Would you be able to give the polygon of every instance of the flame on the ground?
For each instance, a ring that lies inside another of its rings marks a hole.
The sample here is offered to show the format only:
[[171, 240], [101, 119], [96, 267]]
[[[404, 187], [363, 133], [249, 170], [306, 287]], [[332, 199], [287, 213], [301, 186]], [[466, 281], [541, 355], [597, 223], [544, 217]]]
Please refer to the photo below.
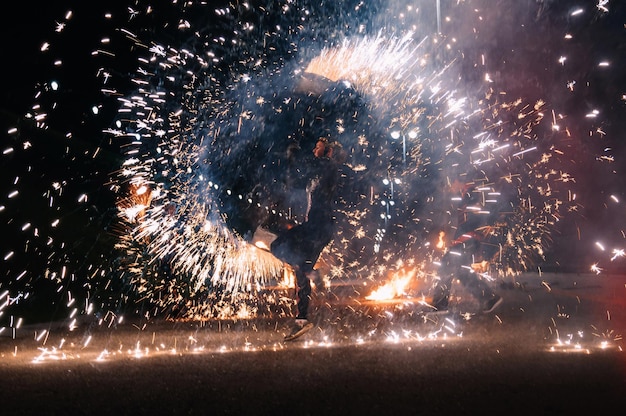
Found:
[[389, 281], [372, 292], [370, 295], [366, 296], [366, 299], [371, 300], [390, 300], [406, 294], [406, 290], [410, 283], [416, 276], [416, 270], [403, 271], [394, 273]]
[[436, 245], [437, 249], [442, 250], [444, 250], [446, 247], [445, 239], [446, 235], [444, 231], [440, 231], [438, 235], [438, 241]]

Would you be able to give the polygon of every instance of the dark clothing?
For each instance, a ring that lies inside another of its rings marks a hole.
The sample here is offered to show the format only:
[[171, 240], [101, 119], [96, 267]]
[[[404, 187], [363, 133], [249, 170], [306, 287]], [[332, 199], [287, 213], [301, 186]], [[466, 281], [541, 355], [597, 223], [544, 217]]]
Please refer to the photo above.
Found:
[[478, 300], [487, 301], [495, 296], [494, 292], [484, 280], [475, 272], [471, 268], [472, 263], [479, 260], [474, 258], [480, 247], [480, 239], [478, 235], [469, 233], [466, 239], [459, 239], [454, 244], [443, 256], [439, 270], [439, 279], [435, 287], [435, 292], [433, 296], [433, 303], [447, 305], [447, 302], [453, 280], [456, 277], [472, 296]]
[[496, 296], [494, 292], [481, 276], [472, 269], [471, 265], [487, 259], [483, 258], [484, 250], [483, 244], [484, 234], [480, 231], [482, 227], [489, 225], [492, 220], [490, 217], [467, 210], [467, 206], [480, 204], [480, 193], [464, 191], [463, 196], [463, 208], [457, 211], [458, 217], [455, 238], [447, 252], [443, 256], [439, 270], [439, 279], [434, 286], [433, 303], [437, 308], [441, 307], [446, 308], [452, 283], [455, 276], [474, 298], [485, 304]]
[[338, 177], [338, 168], [336, 164], [327, 158], [317, 158], [312, 160], [305, 173], [307, 180], [307, 192], [310, 202], [304, 222], [280, 233], [271, 245], [271, 252], [278, 258], [291, 265], [294, 269], [298, 291], [298, 318], [306, 319], [311, 292], [311, 284], [306, 274], [312, 271], [322, 251], [331, 241], [334, 233], [334, 200]]
[[296, 279], [298, 300], [298, 318], [306, 319], [308, 311], [310, 295], [311, 295], [311, 285], [307, 273], [311, 272], [324, 247], [332, 240], [332, 223], [328, 222], [318, 227], [309, 221], [285, 231], [276, 238], [271, 245], [271, 251], [278, 258], [289, 264], [293, 267]]

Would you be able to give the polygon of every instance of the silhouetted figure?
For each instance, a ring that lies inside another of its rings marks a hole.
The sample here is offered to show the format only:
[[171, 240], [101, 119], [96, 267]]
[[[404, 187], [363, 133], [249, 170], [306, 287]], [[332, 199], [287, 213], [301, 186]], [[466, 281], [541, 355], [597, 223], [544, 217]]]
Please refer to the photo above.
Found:
[[478, 272], [477, 266], [483, 258], [481, 254], [481, 245], [490, 229], [489, 225], [484, 225], [484, 217], [474, 209], [469, 209], [470, 204], [474, 208], [480, 203], [474, 200], [471, 190], [464, 189], [462, 193], [463, 197], [462, 207], [458, 212], [458, 222], [454, 239], [441, 260], [437, 280], [434, 289], [432, 305], [437, 312], [445, 312], [448, 308], [450, 291], [453, 280], [458, 279], [471, 295], [479, 301], [482, 313], [489, 313], [495, 310], [503, 301], [481, 277]]
[[289, 264], [295, 273], [297, 288], [297, 315], [293, 329], [284, 339], [288, 341], [295, 339], [311, 329], [313, 325], [308, 319], [308, 312], [311, 293], [311, 284], [307, 275], [312, 272], [317, 261], [322, 251], [332, 240], [334, 231], [334, 214], [335, 194], [339, 177], [338, 164], [333, 154], [336, 145], [328, 143], [325, 138], [319, 138], [313, 151], [314, 156], [310, 163], [302, 169], [306, 181], [307, 201], [307, 209], [302, 223], [282, 231], [271, 245], [271, 252], [278, 258]]

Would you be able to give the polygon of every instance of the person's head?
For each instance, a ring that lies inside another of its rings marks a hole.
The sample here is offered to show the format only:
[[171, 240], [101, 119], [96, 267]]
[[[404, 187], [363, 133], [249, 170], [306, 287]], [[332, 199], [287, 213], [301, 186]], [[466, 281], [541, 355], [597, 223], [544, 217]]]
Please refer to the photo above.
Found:
[[328, 143], [326, 138], [320, 137], [316, 143], [316, 144], [313, 150], [314, 156], [317, 158], [322, 157], [326, 155], [327, 147], [327, 143]]

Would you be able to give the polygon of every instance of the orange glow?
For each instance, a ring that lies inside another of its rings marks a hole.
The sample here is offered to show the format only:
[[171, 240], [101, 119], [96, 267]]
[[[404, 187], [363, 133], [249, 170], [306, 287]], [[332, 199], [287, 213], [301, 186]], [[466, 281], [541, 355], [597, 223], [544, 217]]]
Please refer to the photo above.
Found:
[[441, 250], [445, 249], [446, 246], [445, 241], [445, 233], [444, 231], [440, 231], [439, 234], [438, 241], [436, 245], [437, 248]]
[[268, 245], [264, 243], [266, 242], [260, 241], [258, 241], [253, 244], [258, 248], [266, 251], [270, 251], [270, 247], [266, 246]]
[[279, 282], [279, 286], [293, 288], [295, 287], [295, 274], [293, 270], [289, 265], [285, 264], [285, 266], [283, 270], [283, 278], [281, 282]]
[[153, 197], [152, 192], [149, 186], [142, 184], [130, 183], [128, 190], [128, 195], [124, 198], [118, 201], [118, 207], [123, 214], [124, 217], [130, 222], [141, 222], [144, 218], [146, 214], [146, 211], [150, 206]]
[[373, 291], [370, 295], [366, 296], [366, 299], [371, 300], [389, 300], [399, 296], [405, 295], [405, 292], [410, 283], [416, 275], [416, 270], [411, 270], [407, 272], [403, 271], [396, 273], [391, 277], [390, 281]]
[[490, 263], [484, 260], [483, 261], [471, 264], [471, 267], [475, 272], [480, 273], [487, 273], [489, 270]]
[[305, 71], [307, 73], [315, 74], [323, 77], [335, 82], [346, 77], [346, 70], [344, 66], [339, 66], [334, 63], [344, 61], [346, 56], [351, 56], [355, 53], [353, 49], [349, 49], [347, 50], [328, 50], [323, 54], [318, 56], [311, 60]]

